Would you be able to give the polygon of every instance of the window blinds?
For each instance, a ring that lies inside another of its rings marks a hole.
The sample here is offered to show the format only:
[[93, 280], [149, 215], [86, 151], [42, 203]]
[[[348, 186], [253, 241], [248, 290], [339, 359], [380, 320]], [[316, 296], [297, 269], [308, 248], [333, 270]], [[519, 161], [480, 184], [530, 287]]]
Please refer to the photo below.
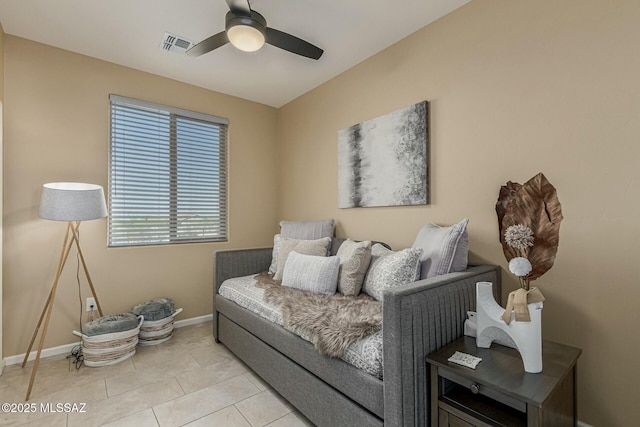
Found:
[[109, 227], [108, 234], [109, 246], [127, 246], [227, 241], [227, 186], [226, 153], [228, 120], [203, 114], [111, 95], [109, 211]]

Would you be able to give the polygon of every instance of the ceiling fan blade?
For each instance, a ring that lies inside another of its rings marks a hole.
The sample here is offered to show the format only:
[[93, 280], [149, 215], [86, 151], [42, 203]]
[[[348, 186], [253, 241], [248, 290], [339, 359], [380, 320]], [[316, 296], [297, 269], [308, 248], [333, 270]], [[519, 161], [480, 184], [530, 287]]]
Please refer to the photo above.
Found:
[[216, 49], [228, 43], [229, 41], [225, 31], [223, 31], [212, 36], [200, 42], [189, 49], [185, 52], [189, 56], [200, 56], [211, 51]]
[[250, 5], [248, 0], [226, 0], [228, 6], [231, 11], [235, 14], [240, 16], [244, 16], [251, 17], [251, 10]]
[[283, 32], [272, 28], [266, 28], [266, 42], [270, 44], [293, 53], [313, 59], [317, 60], [323, 55], [323, 50], [317, 47], [312, 44], [292, 35]]

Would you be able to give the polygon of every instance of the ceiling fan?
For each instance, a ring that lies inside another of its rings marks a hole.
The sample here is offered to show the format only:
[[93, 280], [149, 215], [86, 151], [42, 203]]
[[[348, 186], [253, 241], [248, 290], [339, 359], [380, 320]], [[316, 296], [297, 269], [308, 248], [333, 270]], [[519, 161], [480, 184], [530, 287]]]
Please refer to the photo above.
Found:
[[202, 41], [190, 48], [186, 53], [190, 56], [199, 56], [221, 47], [229, 42], [239, 49], [248, 52], [256, 51], [262, 47], [265, 42], [287, 51], [316, 60], [323, 54], [323, 50], [314, 45], [299, 38], [267, 26], [265, 18], [251, 8], [248, 0], [226, 0], [230, 10], [225, 17], [225, 30]]

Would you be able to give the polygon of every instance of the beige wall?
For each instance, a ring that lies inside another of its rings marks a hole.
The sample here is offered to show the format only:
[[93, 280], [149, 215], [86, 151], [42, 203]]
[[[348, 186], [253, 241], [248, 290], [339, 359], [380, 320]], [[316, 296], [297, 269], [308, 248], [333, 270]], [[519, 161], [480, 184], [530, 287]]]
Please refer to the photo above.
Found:
[[[605, 2], [597, 0], [534, 1], [476, 0], [287, 105], [278, 111], [279, 218], [294, 220], [333, 217], [337, 219], [338, 235], [387, 241], [396, 249], [409, 246], [424, 223], [451, 224], [466, 216], [470, 218], [471, 260], [507, 265], [498, 242], [495, 206], [500, 186], [510, 180], [521, 183], [542, 171], [557, 189], [565, 218], [561, 226], [560, 245], [555, 266], [536, 283], [546, 296], [543, 318], [544, 338], [583, 348], [578, 368], [579, 419], [595, 425], [621, 426], [634, 425], [640, 417], [636, 390], [640, 377], [637, 361], [640, 344], [635, 326], [640, 298], [638, 250], [640, 227], [640, 58], [636, 49], [640, 36], [640, 3], [636, 0]], [[337, 209], [337, 132], [341, 129], [426, 99], [430, 101], [431, 175], [431, 206], [348, 209]], [[518, 286], [509, 273], [505, 274], [505, 294]]]
[[[37, 212], [42, 183], [54, 181], [78, 181], [101, 184], [108, 189], [109, 104], [107, 96], [111, 93], [224, 117], [230, 119], [229, 164], [229, 242], [224, 244], [201, 244], [109, 249], [106, 243], [106, 219], [82, 223], [81, 231], [82, 246], [103, 309], [108, 313], [127, 311], [135, 304], [156, 297], [169, 296], [184, 310], [178, 319], [185, 319], [212, 313], [212, 253], [219, 248], [268, 246], [276, 229], [276, 175], [273, 168], [276, 139], [276, 112], [274, 108], [221, 94], [11, 36], [5, 36], [5, 141], [4, 280], [5, 356], [19, 354], [25, 351], [53, 279], [66, 224], [38, 219]], [[45, 348], [75, 341], [70, 331], [78, 328], [79, 307], [75, 277], [76, 258], [69, 260], [62, 279]], [[83, 302], [88, 287], [83, 283]]]
[[0, 102], [4, 102], [4, 42], [5, 34], [3, 30], [2, 24], [0, 22]]
[[[5, 35], [1, 23], [0, 24], [0, 260], [2, 259], [2, 247], [3, 225], [2, 219], [3, 177], [4, 169], [2, 160], [3, 140], [3, 134], [4, 130], [3, 121], [4, 85], [4, 39]], [[2, 358], [3, 350], [3, 307], [2, 309], [3, 301], [2, 295], [3, 293], [2, 266], [2, 262], [0, 261], [0, 360], [0, 374], [2, 373], [4, 366], [4, 359]]]
[[4, 101], [4, 30], [0, 22], [0, 102]]

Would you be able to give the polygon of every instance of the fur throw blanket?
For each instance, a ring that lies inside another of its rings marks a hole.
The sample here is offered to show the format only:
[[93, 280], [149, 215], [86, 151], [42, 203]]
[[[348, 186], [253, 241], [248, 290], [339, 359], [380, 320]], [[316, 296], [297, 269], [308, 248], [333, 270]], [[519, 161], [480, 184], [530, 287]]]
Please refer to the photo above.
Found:
[[279, 305], [282, 311], [284, 327], [294, 333], [308, 338], [320, 353], [332, 357], [341, 357], [350, 345], [360, 339], [381, 330], [382, 326], [382, 304], [367, 295], [361, 295], [356, 297], [337, 294], [329, 296], [281, 286], [281, 281], [272, 280], [272, 275], [265, 272], [256, 275], [257, 286], [265, 289], [264, 299], [268, 303]]

